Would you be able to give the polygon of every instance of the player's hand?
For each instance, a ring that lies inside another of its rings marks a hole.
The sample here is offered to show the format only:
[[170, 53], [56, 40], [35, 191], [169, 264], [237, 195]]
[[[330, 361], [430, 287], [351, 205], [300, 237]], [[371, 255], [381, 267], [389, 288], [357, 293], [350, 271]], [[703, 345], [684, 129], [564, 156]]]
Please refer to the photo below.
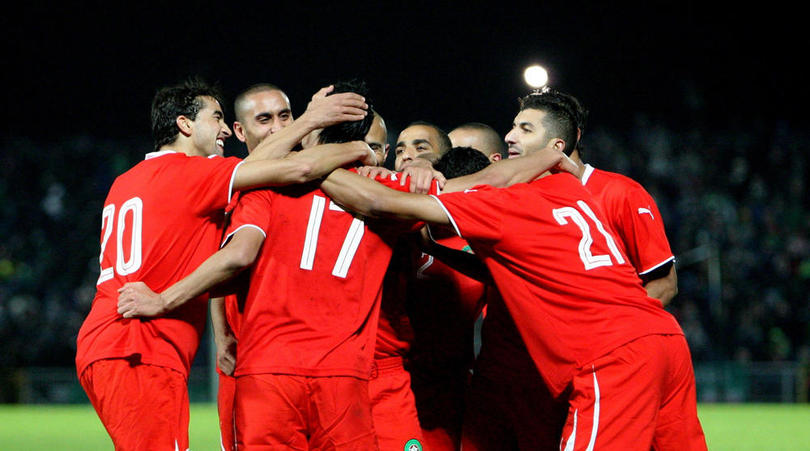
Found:
[[551, 173], [568, 172], [579, 178], [581, 178], [581, 170], [579, 166], [569, 157], [560, 151], [555, 151], [560, 153], [561, 158], [559, 163], [550, 169]]
[[220, 370], [225, 374], [229, 376], [233, 375], [236, 363], [237, 347], [237, 339], [229, 329], [223, 334], [215, 334], [215, 340], [217, 364]]
[[414, 193], [425, 194], [429, 192], [431, 187], [431, 183], [435, 180], [439, 183], [439, 187], [443, 188], [446, 182], [444, 175], [434, 169], [431, 163], [425, 159], [417, 158], [403, 164], [402, 175], [400, 182], [403, 187], [410, 177], [410, 185], [409, 190]]
[[334, 86], [328, 86], [320, 90], [312, 96], [312, 99], [302, 117], [311, 122], [314, 128], [322, 128], [342, 122], [349, 121], [355, 121], [363, 119], [368, 113], [368, 106], [365, 102], [365, 98], [357, 94], [348, 92], [335, 94], [328, 96], [326, 95], [334, 90]]
[[141, 317], [151, 317], [161, 315], [167, 311], [166, 304], [160, 294], [153, 292], [144, 282], [128, 283], [118, 289], [119, 297], [118, 296], [117, 310], [124, 318]]
[[357, 168], [357, 173], [362, 176], [373, 179], [375, 179], [379, 177], [383, 178], [388, 177], [395, 172], [380, 166], [362, 166]]
[[366, 166], [377, 166], [378, 163], [376, 154], [374, 152], [366, 142], [362, 141], [355, 141], [349, 144], [356, 146], [363, 149], [364, 153], [362, 158], [358, 161]]

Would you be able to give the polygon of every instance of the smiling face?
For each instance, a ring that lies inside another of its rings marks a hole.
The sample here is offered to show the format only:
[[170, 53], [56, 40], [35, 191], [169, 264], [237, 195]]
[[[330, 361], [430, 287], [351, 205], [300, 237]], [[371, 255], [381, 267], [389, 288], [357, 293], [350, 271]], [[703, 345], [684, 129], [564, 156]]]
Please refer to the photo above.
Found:
[[534, 109], [524, 109], [518, 113], [514, 120], [512, 128], [505, 138], [507, 144], [510, 159], [526, 155], [539, 150], [545, 147], [549, 140], [547, 136], [546, 130], [542, 122], [547, 112]]
[[274, 89], [255, 92], [244, 97], [237, 105], [237, 119], [234, 123], [234, 131], [238, 139], [246, 144], [248, 152], [252, 151], [263, 139], [293, 123], [293, 117], [288, 97], [280, 90]]
[[231, 131], [224, 119], [224, 114], [218, 101], [212, 97], [205, 96], [200, 97], [204, 106], [197, 114], [195, 119], [191, 122], [193, 130], [190, 136], [194, 146], [199, 153], [206, 156], [215, 155], [223, 156], [224, 152], [224, 141], [231, 136]]

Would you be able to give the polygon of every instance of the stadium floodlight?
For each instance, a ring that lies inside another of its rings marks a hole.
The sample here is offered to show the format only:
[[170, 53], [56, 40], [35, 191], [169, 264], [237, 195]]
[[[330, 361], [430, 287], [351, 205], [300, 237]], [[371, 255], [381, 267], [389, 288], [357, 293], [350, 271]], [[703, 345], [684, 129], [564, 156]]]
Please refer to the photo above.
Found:
[[547, 85], [548, 81], [548, 73], [546, 69], [539, 65], [531, 65], [525, 69], [524, 74], [524, 78], [527, 84], [531, 87], [535, 89], [539, 89]]

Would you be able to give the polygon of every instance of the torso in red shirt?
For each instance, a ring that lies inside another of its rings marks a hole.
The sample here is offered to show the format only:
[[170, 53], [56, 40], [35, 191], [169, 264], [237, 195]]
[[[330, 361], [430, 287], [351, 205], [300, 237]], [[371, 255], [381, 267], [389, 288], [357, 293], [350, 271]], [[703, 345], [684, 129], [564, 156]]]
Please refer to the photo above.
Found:
[[683, 334], [673, 316], [661, 309], [660, 302], [647, 296], [635, 271], [620, 248], [597, 200], [584, 188], [579, 180], [568, 174], [557, 174], [505, 189], [495, 189], [485, 186], [459, 193], [448, 193], [438, 198], [449, 214], [455, 226], [489, 268], [499, 290], [536, 365], [554, 394], [560, 394], [568, 384], [575, 369], [621, 345], [647, 334]]
[[76, 363], [79, 374], [93, 361], [109, 358], [134, 357], [143, 363], [168, 367], [187, 375], [204, 327], [207, 308], [207, 295], [201, 296], [163, 317], [147, 319], [125, 319], [117, 313], [118, 288], [127, 282], [142, 281], [155, 291], [160, 292], [187, 275], [217, 250], [225, 208], [231, 195], [232, 177], [241, 159], [192, 157], [172, 152], [159, 152], [147, 155], [147, 159], [120, 176], [114, 182], [104, 203], [101, 234], [101, 272], [91, 310], [78, 334]]
[[[253, 191], [243, 194], [233, 214], [229, 230], [233, 233], [242, 227], [256, 227], [267, 235], [254, 268], [240, 328], [236, 375], [272, 373], [312, 376], [351, 376], [367, 379], [371, 368], [379, 313], [382, 282], [396, 237], [411, 227], [388, 222], [369, 222], [344, 211], [313, 184], [292, 187]], [[398, 180], [386, 179], [384, 183], [396, 189], [407, 190], [407, 185], [401, 188]]]

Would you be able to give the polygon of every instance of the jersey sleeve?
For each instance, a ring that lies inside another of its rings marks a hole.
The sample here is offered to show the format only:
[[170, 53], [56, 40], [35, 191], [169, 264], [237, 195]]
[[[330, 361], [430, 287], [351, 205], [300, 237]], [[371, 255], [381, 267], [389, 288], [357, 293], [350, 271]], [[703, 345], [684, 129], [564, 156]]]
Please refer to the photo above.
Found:
[[495, 242], [500, 240], [502, 236], [502, 227], [505, 198], [501, 190], [487, 186], [479, 186], [462, 191], [443, 194], [438, 196], [433, 195], [444, 210], [457, 234], [464, 239], [488, 242]]
[[185, 195], [194, 201], [195, 207], [201, 216], [206, 215], [215, 210], [223, 210], [227, 207], [233, 196], [233, 184], [236, 171], [242, 160], [234, 157], [223, 158], [219, 157], [206, 158], [200, 157], [190, 157], [189, 162], [182, 176], [188, 190]]
[[650, 194], [640, 186], [626, 193], [619, 217], [620, 226], [618, 231], [625, 245], [628, 257], [639, 275], [643, 275], [673, 261], [674, 257], [667, 238], [662, 218], [655, 202]]
[[[381, 222], [386, 224], [386, 228], [391, 232], [396, 234], [401, 233], [407, 233], [416, 231], [423, 227], [424, 223], [420, 221], [403, 221], [385, 220]], [[405, 192], [409, 192], [410, 188], [410, 178], [406, 178], [404, 184], [402, 182], [402, 173], [392, 173], [391, 175], [378, 177], [374, 180], [394, 190]], [[434, 179], [427, 194], [432, 195], [437, 195], [440, 191], [438, 181]], [[381, 223], [379, 220], [377, 223]]]
[[233, 207], [228, 228], [223, 240], [223, 244], [227, 242], [237, 230], [247, 227], [252, 227], [257, 229], [263, 233], [266, 237], [270, 226], [273, 192], [268, 189], [260, 189], [240, 193], [238, 200]]

